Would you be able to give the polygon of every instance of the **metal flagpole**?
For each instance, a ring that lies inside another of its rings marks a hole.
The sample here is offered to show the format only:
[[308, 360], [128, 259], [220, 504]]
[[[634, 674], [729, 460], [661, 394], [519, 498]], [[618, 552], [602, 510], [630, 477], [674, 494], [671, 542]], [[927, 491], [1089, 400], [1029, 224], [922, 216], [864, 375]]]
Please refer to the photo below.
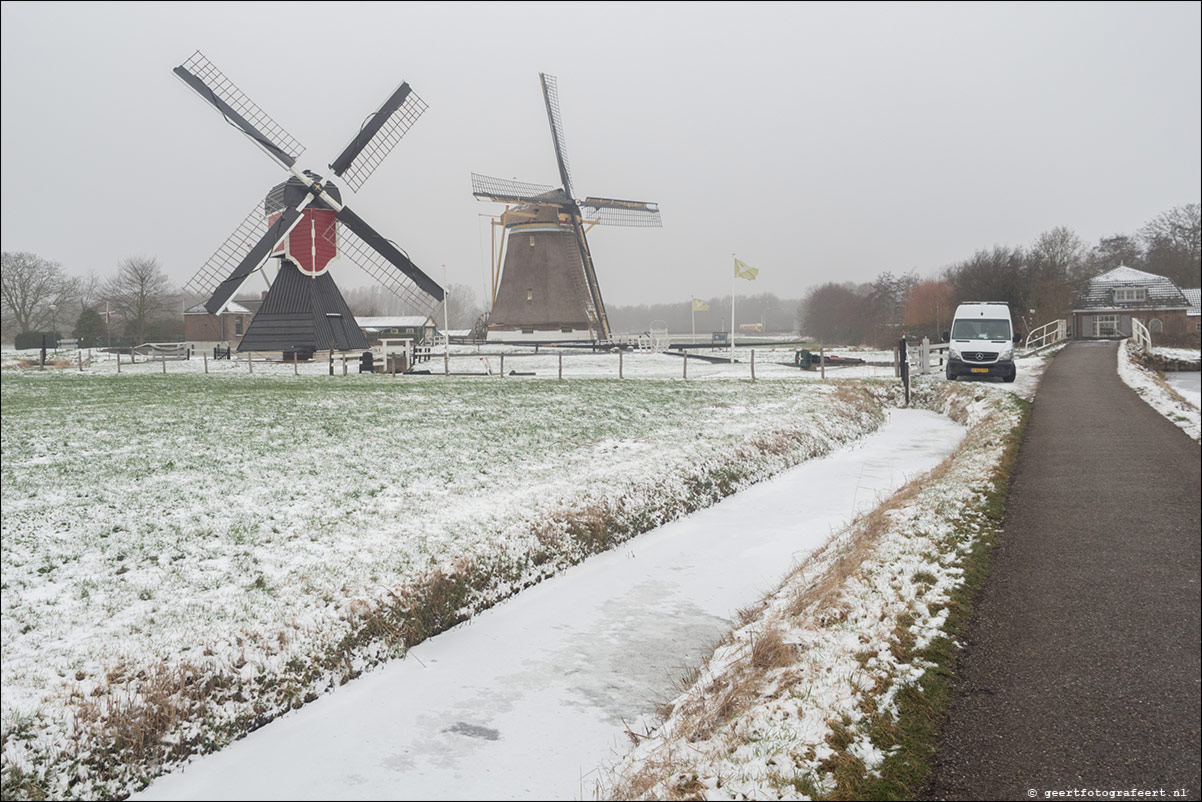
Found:
[[449, 305], [447, 291], [447, 277], [446, 264], [442, 265], [444, 277], [443, 287], [444, 291], [444, 317], [445, 363], [449, 373], [449, 316], [448, 309]]
[[735, 354], [734, 347], [735, 315], [735, 276], [737, 269], [734, 262], [735, 256], [732, 252], [732, 275], [731, 312], [730, 345], [731, 360], [733, 364]]

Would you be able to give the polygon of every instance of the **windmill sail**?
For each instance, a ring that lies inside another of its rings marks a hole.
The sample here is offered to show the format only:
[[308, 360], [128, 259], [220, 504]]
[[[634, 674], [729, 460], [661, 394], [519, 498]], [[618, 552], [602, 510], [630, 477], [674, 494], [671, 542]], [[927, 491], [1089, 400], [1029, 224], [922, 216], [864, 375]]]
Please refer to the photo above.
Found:
[[188, 61], [172, 71], [204, 100], [218, 110], [229, 123], [235, 126], [270, 156], [287, 168], [293, 166], [305, 149], [301, 144], [251, 100], [198, 50]]
[[334, 174], [345, 179], [353, 189], [358, 190], [413, 125], [427, 109], [426, 103], [412, 91], [407, 83], [402, 83], [364, 124], [339, 156], [329, 165]]

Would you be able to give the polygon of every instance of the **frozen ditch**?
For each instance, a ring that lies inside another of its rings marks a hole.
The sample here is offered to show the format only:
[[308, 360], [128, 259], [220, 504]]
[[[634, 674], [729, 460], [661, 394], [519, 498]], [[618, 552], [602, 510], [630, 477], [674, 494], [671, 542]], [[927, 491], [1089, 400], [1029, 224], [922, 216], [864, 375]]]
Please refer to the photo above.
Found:
[[1202, 373], [1196, 372], [1166, 372], [1165, 377], [1167, 382], [1184, 398], [1196, 407], [1202, 407]]
[[900, 409], [876, 432], [847, 449], [797, 467], [700, 512], [634, 539], [616, 551], [597, 556], [414, 648], [406, 658], [374, 672], [155, 783], [134, 798], [153, 799], [504, 799], [592, 797], [598, 765], [629, 747], [626, 726], [639, 733], [656, 703], [675, 696], [675, 682], [729, 627], [733, 615], [775, 586], [791, 564], [822, 544], [831, 533], [955, 450], [965, 431], [946, 418], [929, 412]]

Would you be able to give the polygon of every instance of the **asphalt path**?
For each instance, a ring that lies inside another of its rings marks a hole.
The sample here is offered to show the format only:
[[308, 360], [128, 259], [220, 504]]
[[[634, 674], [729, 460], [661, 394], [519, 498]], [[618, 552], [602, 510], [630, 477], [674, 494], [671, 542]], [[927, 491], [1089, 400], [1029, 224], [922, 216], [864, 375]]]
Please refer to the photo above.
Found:
[[1202, 746], [1200, 548], [1200, 446], [1154, 410], [1117, 377], [1114, 343], [1074, 343], [1057, 355], [1043, 376], [1019, 456], [1003, 527], [965, 644], [932, 780], [919, 799], [1164, 798], [1199, 799]]

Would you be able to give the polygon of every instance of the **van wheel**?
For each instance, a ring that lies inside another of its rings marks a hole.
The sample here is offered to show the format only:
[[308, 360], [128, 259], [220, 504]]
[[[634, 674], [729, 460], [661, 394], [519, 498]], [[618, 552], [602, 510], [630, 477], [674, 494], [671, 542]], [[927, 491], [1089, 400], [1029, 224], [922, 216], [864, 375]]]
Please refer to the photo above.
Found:
[[1016, 371], [1015, 371], [1003, 377], [1003, 381], [1007, 383], [1011, 383], [1015, 381], [1016, 377]]
[[957, 376], [948, 369], [945, 372], [946, 379], [950, 381], [956, 381]]

